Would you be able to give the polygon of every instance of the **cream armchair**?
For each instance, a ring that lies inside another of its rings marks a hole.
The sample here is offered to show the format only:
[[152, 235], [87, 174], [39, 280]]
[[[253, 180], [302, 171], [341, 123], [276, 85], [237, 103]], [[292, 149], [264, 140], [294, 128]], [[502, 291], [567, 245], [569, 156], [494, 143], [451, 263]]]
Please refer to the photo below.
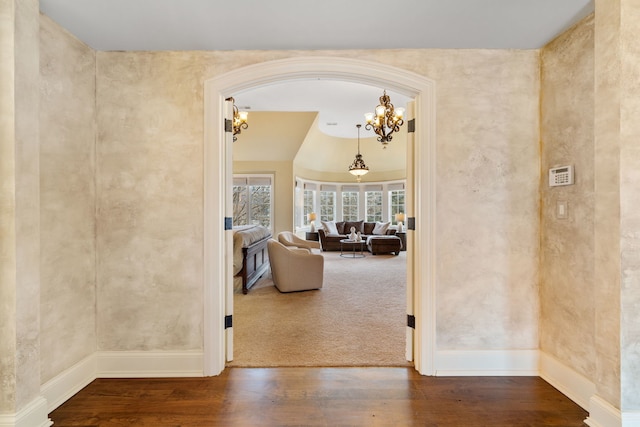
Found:
[[320, 242], [316, 241], [310, 241], [302, 239], [296, 235], [292, 232], [288, 231], [283, 231], [278, 234], [278, 241], [284, 245], [290, 247], [306, 248], [311, 250], [316, 249], [320, 250]]
[[313, 254], [309, 249], [303, 248], [288, 247], [271, 238], [267, 243], [268, 254], [271, 267], [271, 271], [274, 284], [280, 292], [289, 292], [309, 290], [322, 288], [323, 282], [324, 257], [319, 254]]

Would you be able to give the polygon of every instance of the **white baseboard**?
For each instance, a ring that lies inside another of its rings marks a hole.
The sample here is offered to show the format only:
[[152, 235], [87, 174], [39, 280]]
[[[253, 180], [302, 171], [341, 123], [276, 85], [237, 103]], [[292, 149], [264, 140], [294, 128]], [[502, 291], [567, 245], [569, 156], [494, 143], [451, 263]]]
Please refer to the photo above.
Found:
[[[619, 410], [600, 397], [593, 395], [590, 400], [589, 417], [583, 422], [591, 427], [623, 427], [620, 410]], [[626, 419], [625, 421], [624, 427], [637, 426], [640, 424], [627, 424]]]
[[53, 423], [48, 417], [47, 401], [43, 397], [39, 396], [21, 410], [14, 414], [10, 414], [0, 415], [0, 427], [47, 427], [53, 425]]
[[82, 389], [96, 378], [96, 373], [97, 369], [95, 353], [82, 360], [41, 386], [41, 393], [48, 403], [48, 411], [51, 412]]
[[180, 352], [152, 351], [98, 351], [96, 355], [97, 367], [96, 378], [139, 378], [162, 377], [203, 377], [203, 366], [204, 356], [202, 351], [184, 351]]
[[[153, 352], [129, 351], [115, 351], [113, 352], [97, 352], [89, 356], [42, 385], [41, 392], [45, 406], [44, 411], [45, 416], [73, 396], [96, 378], [138, 378], [161, 377], [203, 377], [203, 351], [170, 352], [158, 351]], [[3, 424], [3, 419], [0, 415], [0, 427], [18, 426], [13, 419], [10, 424]], [[25, 427], [41, 426], [41, 424], [33, 423], [25, 423]], [[51, 424], [42, 424], [43, 427]]]
[[540, 351], [540, 377], [546, 381], [585, 410], [590, 412], [590, 400], [597, 390], [595, 384], [571, 368], [568, 367], [557, 359], [547, 353]]
[[436, 351], [435, 360], [435, 375], [440, 376], [538, 376], [539, 372], [538, 368], [539, 350], [501, 350], [455, 351]]

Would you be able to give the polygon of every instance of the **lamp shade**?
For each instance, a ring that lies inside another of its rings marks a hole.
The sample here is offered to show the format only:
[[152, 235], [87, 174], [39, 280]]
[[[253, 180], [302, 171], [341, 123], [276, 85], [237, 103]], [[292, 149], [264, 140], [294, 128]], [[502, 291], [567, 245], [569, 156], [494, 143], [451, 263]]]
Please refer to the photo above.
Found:
[[395, 217], [396, 222], [403, 222], [405, 220], [405, 216], [404, 213], [397, 213], [396, 212]]
[[308, 214], [308, 220], [310, 221], [314, 221], [318, 218], [317, 217], [316, 213], [313, 212]]

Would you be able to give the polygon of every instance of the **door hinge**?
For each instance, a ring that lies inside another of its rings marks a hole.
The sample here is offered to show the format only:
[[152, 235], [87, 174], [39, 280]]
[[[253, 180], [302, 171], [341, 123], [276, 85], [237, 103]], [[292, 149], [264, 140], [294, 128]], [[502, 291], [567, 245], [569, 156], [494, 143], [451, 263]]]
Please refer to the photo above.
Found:
[[407, 218], [407, 229], [416, 231], [415, 230], [416, 224], [415, 217], [411, 217]]
[[224, 127], [225, 125], [225, 132], [233, 132], [233, 125], [232, 120], [228, 119], [225, 118]]
[[413, 315], [408, 314], [407, 317], [407, 326], [413, 329], [415, 329], [415, 316]]
[[407, 123], [407, 132], [410, 133], [415, 133], [415, 118], [410, 120]]
[[233, 328], [232, 327], [233, 320], [232, 322], [232, 320], [233, 316], [231, 315], [226, 315], [224, 320], [225, 325], [225, 329]]
[[224, 230], [232, 230], [233, 226], [233, 219], [230, 217], [225, 217], [224, 220]]

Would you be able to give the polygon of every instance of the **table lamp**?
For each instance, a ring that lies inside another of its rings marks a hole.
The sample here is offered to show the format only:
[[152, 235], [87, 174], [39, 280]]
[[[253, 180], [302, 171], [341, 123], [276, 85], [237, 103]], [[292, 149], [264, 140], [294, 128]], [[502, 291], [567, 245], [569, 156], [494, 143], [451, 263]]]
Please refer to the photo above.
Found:
[[310, 223], [310, 231], [312, 232], [316, 232], [315, 223], [316, 217], [317, 219], [316, 213], [313, 212], [308, 214], [308, 220]]
[[396, 213], [395, 215], [395, 219], [397, 222], [397, 232], [403, 232], [403, 221], [405, 220], [405, 216], [404, 213]]

